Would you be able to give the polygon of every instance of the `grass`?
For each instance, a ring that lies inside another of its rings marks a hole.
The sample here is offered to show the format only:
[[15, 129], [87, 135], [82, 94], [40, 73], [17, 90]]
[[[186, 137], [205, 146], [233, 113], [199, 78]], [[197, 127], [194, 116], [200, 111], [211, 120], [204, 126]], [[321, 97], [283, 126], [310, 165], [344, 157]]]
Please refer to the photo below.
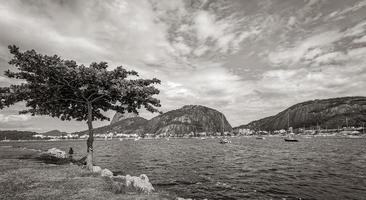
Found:
[[[16, 200], [29, 199], [40, 200], [45, 199], [75, 199], [100, 200], [104, 199], [119, 200], [136, 199], [140, 200], [149, 199], [174, 199], [174, 197], [162, 193], [144, 194], [124, 188], [116, 184], [108, 178], [103, 177], [83, 169], [79, 166], [72, 164], [59, 165], [51, 164], [47, 164], [31, 159], [17, 159], [6, 154], [6, 158], [0, 156], [0, 199]], [[8, 153], [16, 155], [23, 156], [21, 151], [11, 148], [7, 148]], [[4, 154], [4, 148], [0, 147], [2, 156]]]

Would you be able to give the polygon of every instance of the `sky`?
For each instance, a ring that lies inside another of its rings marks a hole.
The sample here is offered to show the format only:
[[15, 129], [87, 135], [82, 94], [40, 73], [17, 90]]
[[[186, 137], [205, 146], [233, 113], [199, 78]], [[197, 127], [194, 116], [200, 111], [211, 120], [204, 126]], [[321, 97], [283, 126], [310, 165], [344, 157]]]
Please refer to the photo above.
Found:
[[[161, 111], [165, 112], [189, 104], [197, 104], [207, 106], [223, 112], [232, 126], [238, 126], [267, 116], [274, 115], [292, 105], [303, 101], [344, 96], [366, 96], [366, 1], [352, 0], [242, 0], [235, 1], [183, 0], [111, 0], [107, 1], [101, 0], [0, 0], [0, 86], [6, 86], [17, 82], [5, 77], [2, 71], [13, 68], [6, 63], [11, 59], [7, 46], [12, 43], [24, 50], [34, 49], [43, 54], [56, 55], [87, 65], [92, 62], [107, 61], [111, 69], [119, 65], [138, 71], [143, 78], [158, 78], [163, 82], [158, 87], [161, 92], [157, 97], [161, 100]], [[11, 107], [0, 111], [0, 130], [26, 130], [43, 132], [56, 129], [69, 132], [87, 129], [86, 123], [73, 121], [63, 122], [58, 119], [42, 116], [19, 115], [17, 112], [25, 108], [21, 102]], [[148, 119], [155, 116], [141, 109], [140, 115]], [[98, 122], [94, 126], [108, 125], [108, 121]], [[108, 111], [107, 116], [112, 117], [114, 113]]]

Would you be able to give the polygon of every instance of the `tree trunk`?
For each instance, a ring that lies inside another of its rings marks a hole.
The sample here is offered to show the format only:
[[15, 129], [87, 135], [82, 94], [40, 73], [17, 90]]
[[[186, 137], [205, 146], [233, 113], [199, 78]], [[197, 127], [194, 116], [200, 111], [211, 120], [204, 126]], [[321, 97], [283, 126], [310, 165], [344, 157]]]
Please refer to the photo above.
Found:
[[93, 168], [93, 143], [94, 139], [93, 135], [92, 116], [92, 106], [90, 102], [87, 103], [88, 111], [88, 115], [87, 124], [88, 126], [89, 136], [87, 140], [87, 160], [86, 158], [87, 167], [91, 172]]

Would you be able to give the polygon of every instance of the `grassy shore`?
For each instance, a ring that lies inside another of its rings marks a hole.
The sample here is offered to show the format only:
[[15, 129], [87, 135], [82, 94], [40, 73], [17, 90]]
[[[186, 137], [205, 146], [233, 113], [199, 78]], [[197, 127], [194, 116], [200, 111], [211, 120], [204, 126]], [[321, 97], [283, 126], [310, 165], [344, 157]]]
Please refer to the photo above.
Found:
[[175, 199], [167, 194], [156, 193], [147, 195], [134, 192], [130, 192], [122, 194], [117, 194], [114, 190], [111, 182], [97, 174], [92, 173], [76, 165], [70, 164], [62, 165], [46, 164], [36, 160], [38, 152], [24, 149], [0, 146], [0, 199], [16, 200], [23, 199], [56, 199], [81, 199], [90, 200], [109, 199], [113, 200], [140, 199]]

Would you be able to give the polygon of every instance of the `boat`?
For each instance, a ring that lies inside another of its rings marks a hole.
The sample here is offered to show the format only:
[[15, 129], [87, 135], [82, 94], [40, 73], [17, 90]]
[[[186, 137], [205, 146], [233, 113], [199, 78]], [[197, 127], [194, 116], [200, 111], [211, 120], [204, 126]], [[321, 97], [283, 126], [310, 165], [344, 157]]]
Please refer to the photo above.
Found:
[[284, 138], [285, 142], [298, 142], [298, 140], [293, 138], [285, 138], [285, 140]]
[[[231, 142], [231, 141], [226, 138], [221, 138], [220, 140], [220, 144], [232, 143]], [[224, 126], [223, 115], [221, 115], [222, 129], [222, 135], [224, 132]]]
[[264, 140], [265, 138], [266, 137], [257, 136], [256, 139], [260, 140]]
[[136, 141], [137, 141], [141, 139], [141, 137], [138, 137], [133, 140]]
[[292, 127], [289, 126], [289, 112], [288, 115], [288, 129], [289, 133], [286, 139], [285, 137], [284, 140], [286, 142], [298, 142], [300, 141], [292, 137], [296, 134], [293, 133], [293, 131]]
[[231, 142], [231, 141], [225, 138], [224, 138], [220, 140], [220, 144], [232, 143]]
[[8, 140], [5, 136], [4, 140], [1, 140], [1, 142], [10, 142], [10, 140]]
[[292, 132], [292, 128], [290, 126], [290, 132], [286, 138], [284, 138], [285, 142], [298, 142], [299, 140], [294, 138], [293, 135], [295, 134]]
[[123, 138], [119, 138], [119, 141], [123, 141]]

